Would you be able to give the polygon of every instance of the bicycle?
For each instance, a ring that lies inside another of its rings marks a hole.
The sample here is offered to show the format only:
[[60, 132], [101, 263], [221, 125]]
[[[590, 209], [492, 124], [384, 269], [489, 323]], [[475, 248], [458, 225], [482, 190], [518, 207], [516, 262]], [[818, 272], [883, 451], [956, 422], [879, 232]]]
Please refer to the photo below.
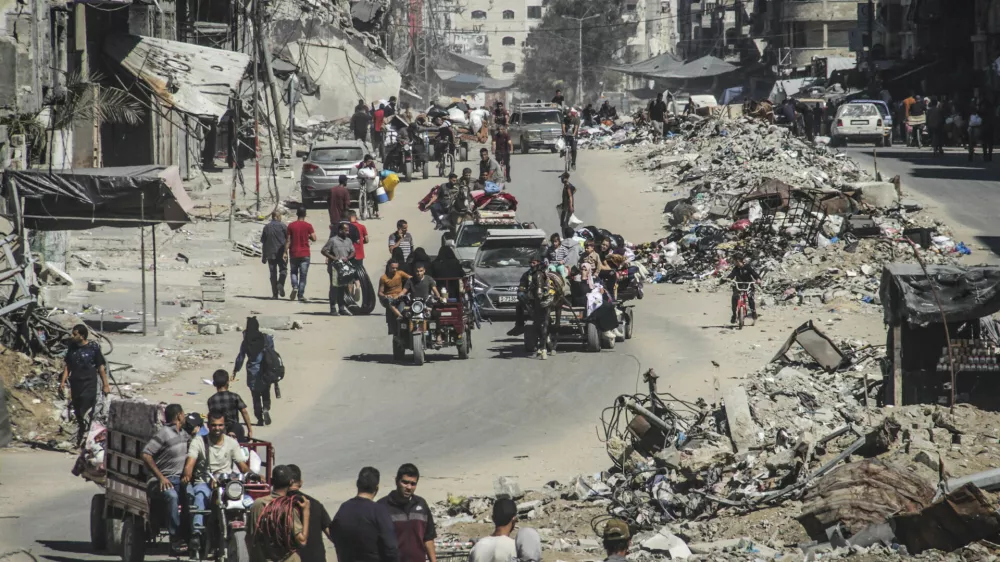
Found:
[[[374, 190], [369, 194], [367, 181], [362, 179], [360, 183], [360, 187], [357, 205], [358, 205], [358, 216], [360, 220], [367, 220], [374, 219], [375, 215], [373, 198], [375, 194]], [[367, 180], [370, 181], [376, 181], [380, 184], [382, 180]]]
[[755, 282], [747, 282], [743, 283], [734, 281], [734, 284], [739, 294], [737, 302], [736, 311], [737, 324], [739, 329], [743, 328], [745, 324], [745, 320], [749, 312], [749, 301], [750, 297], [749, 293]]

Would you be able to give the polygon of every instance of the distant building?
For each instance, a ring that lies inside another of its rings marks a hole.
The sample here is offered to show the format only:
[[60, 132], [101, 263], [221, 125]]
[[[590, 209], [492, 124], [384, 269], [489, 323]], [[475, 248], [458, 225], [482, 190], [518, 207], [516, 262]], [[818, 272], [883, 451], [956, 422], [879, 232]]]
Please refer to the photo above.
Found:
[[444, 30], [450, 48], [457, 53], [492, 59], [488, 67], [489, 75], [496, 78], [512, 78], [521, 71], [524, 59], [523, 48], [529, 31], [541, 22], [548, 0], [470, 0], [462, 3], [461, 11], [446, 11], [454, 2], [436, 4], [445, 13], [434, 15], [444, 20], [440, 28]]

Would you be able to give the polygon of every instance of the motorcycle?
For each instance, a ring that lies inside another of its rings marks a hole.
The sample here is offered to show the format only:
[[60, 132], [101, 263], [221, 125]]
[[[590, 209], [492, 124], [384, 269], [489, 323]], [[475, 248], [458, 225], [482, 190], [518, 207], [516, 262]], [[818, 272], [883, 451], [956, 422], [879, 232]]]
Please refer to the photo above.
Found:
[[392, 341], [393, 359], [398, 362], [404, 358], [407, 350], [413, 351], [413, 363], [419, 367], [425, 363], [425, 352], [428, 348], [457, 347], [459, 359], [468, 359], [471, 346], [471, 335], [472, 321], [469, 315], [471, 309], [466, 302], [465, 296], [472, 293], [464, 290], [466, 280], [454, 278], [456, 288], [458, 292], [455, 299], [449, 299], [448, 290], [442, 291], [442, 302], [437, 302], [433, 297], [423, 298], [412, 298], [402, 309]]
[[246, 543], [246, 522], [248, 511], [255, 501], [247, 492], [247, 483], [257, 475], [249, 474], [234, 473], [214, 475], [216, 485], [213, 490], [211, 503], [203, 514], [206, 522], [202, 534], [204, 541], [199, 552], [191, 552], [191, 559], [241, 562], [249, 562], [250, 558]]

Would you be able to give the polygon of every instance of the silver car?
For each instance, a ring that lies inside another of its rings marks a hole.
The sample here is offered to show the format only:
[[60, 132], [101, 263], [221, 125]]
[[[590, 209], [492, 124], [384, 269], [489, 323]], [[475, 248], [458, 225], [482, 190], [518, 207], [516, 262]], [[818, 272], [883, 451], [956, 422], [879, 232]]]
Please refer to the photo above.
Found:
[[530, 268], [530, 259], [540, 251], [545, 240], [545, 232], [539, 229], [490, 229], [486, 239], [479, 248], [474, 264], [474, 294], [482, 316], [486, 318], [511, 317], [515, 314], [518, 301], [517, 292], [521, 276]]
[[356, 201], [360, 192], [360, 183], [357, 177], [357, 164], [363, 160], [366, 148], [360, 141], [328, 141], [313, 144], [308, 152], [302, 156], [303, 162], [300, 182], [302, 203], [307, 205], [320, 200], [328, 201], [330, 189], [337, 184], [340, 175], [346, 175], [348, 179], [347, 187], [351, 193], [351, 201]]
[[531, 148], [542, 149], [548, 148], [555, 153], [556, 142], [562, 137], [562, 127], [563, 115], [559, 106], [549, 103], [535, 103], [516, 106], [510, 118], [509, 135], [516, 149], [527, 155]]

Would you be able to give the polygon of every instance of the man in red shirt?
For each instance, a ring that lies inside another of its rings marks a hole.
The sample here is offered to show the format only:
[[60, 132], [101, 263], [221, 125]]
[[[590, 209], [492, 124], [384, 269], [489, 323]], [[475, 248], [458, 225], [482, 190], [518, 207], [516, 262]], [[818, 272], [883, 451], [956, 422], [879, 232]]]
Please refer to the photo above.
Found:
[[351, 230], [356, 230], [357, 237], [353, 231], [350, 235], [354, 241], [355, 253], [355, 257], [351, 259], [352, 264], [357, 268], [363, 267], [363, 261], [365, 257], [364, 245], [369, 242], [368, 232], [366, 226], [359, 222], [357, 216], [357, 212], [353, 211], [348, 211]]
[[375, 110], [373, 117], [373, 124], [374, 130], [372, 139], [373, 141], [374, 148], [379, 152], [380, 156], [384, 156], [383, 151], [383, 124], [385, 115], [384, 104], [380, 104], [377, 110]]
[[310, 243], [317, 240], [313, 226], [305, 220], [307, 210], [301, 206], [297, 211], [297, 220], [288, 225], [288, 251], [291, 274], [291, 290], [290, 299], [294, 300], [297, 296], [300, 302], [305, 302], [304, 293], [311, 254]]
[[338, 185], [332, 187], [329, 196], [329, 206], [330, 224], [335, 225], [347, 218], [347, 213], [350, 207], [350, 195], [346, 186], [348, 179], [346, 175], [340, 175]]

